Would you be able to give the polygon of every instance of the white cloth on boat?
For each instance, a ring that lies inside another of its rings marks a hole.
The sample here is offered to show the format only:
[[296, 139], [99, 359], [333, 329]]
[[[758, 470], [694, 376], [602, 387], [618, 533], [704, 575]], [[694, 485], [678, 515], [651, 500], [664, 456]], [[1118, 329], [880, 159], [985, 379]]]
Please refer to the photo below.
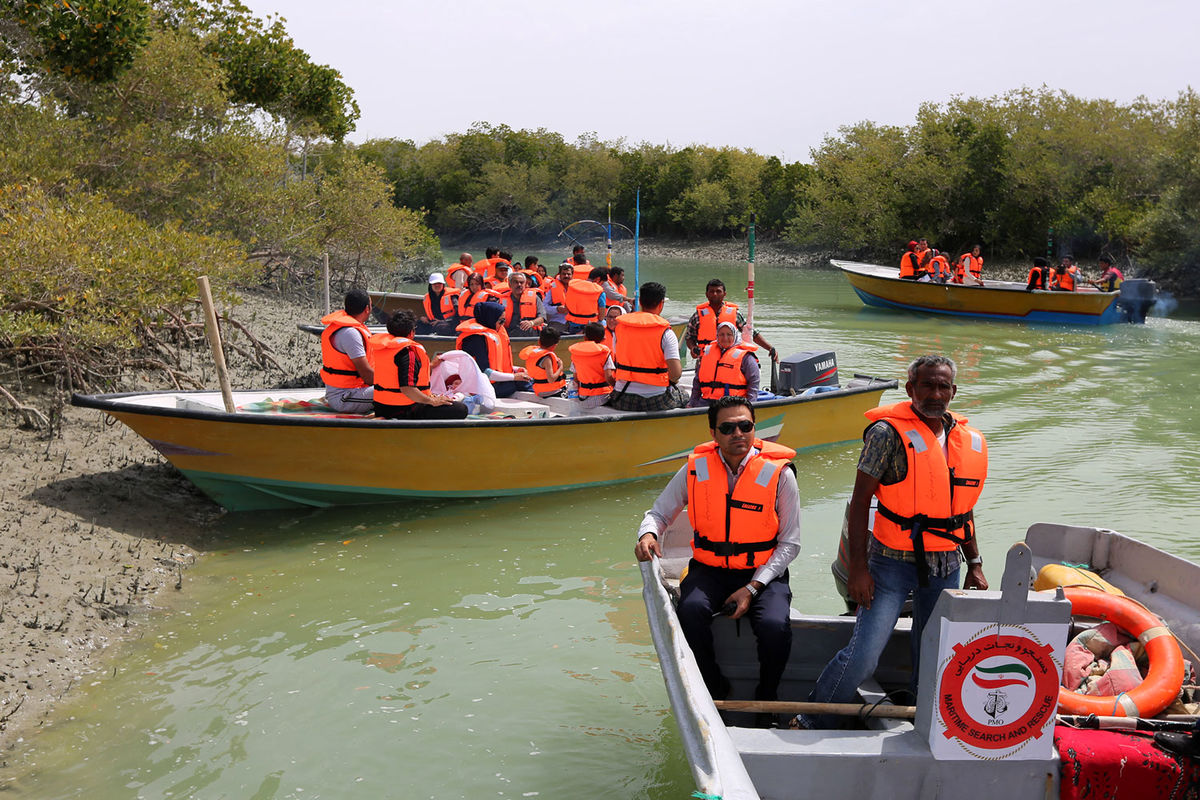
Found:
[[495, 407], [496, 396], [492, 384], [480, 370], [474, 359], [467, 353], [461, 350], [452, 350], [441, 354], [442, 361], [431, 370], [430, 377], [431, 391], [436, 394], [451, 394], [446, 385], [446, 378], [455, 375], [460, 376], [461, 384], [454, 391], [460, 394], [478, 396], [480, 408], [478, 412], [487, 413], [493, 411]]

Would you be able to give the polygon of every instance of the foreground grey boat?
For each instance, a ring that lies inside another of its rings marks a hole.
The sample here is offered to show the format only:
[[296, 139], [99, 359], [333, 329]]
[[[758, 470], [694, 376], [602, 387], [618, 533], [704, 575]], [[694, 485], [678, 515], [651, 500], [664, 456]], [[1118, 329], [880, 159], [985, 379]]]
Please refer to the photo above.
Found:
[[[985, 798], [1059, 797], [1058, 759], [936, 761], [920, 728], [922, 716], [928, 723], [934, 698], [923, 684], [915, 721], [880, 718], [867, 719], [862, 730], [814, 731], [754, 728], [754, 715], [725, 712], [731, 724], [725, 723], [709, 695], [675, 616], [678, 577], [690, 555], [690, 528], [676, 524], [663, 536], [664, 558], [641, 563], [648, 618], [672, 708], [699, 794], [731, 800], [802, 798], [923, 798], [941, 796]], [[1200, 612], [1197, 608], [1200, 567], [1108, 529], [1037, 523], [1026, 534], [1024, 571], [1020, 594], [1027, 596], [1029, 564], [1035, 570], [1048, 563], [1084, 564], [1161, 617], [1183, 646], [1200, 653]], [[854, 617], [803, 614], [792, 609], [794, 644], [779, 696], [783, 700], [804, 700], [826, 662], [849, 640]], [[739, 636], [733, 621], [721, 616], [713, 625], [722, 670], [733, 684], [731, 699], [751, 698], [757, 675], [756, 643], [747, 623]], [[901, 619], [873, 679], [860, 690], [862, 702], [888, 704], [886, 692], [907, 687], [911, 673], [908, 619]], [[1014, 558], [1012, 552], [1004, 586], [1011, 587]]]

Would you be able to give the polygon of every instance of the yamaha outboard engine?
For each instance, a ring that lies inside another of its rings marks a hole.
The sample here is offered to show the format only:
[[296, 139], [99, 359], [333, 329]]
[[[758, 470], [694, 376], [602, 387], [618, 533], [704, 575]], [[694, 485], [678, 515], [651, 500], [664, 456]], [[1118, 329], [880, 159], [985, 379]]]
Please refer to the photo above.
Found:
[[786, 357], [779, 362], [779, 380], [774, 392], [780, 395], [791, 395], [800, 394], [813, 387], [838, 388], [838, 376], [836, 359], [834, 351], [804, 351]]
[[1134, 323], [1144, 323], [1147, 312], [1156, 302], [1156, 286], [1153, 281], [1145, 279], [1127, 279], [1122, 281], [1116, 303], [1126, 321]]

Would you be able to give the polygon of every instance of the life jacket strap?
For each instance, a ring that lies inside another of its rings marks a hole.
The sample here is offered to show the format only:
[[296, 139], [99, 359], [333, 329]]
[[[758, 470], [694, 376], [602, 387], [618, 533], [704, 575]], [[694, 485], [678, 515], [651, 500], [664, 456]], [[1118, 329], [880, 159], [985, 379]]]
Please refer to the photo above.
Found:
[[632, 372], [658, 374], [665, 374], [668, 370], [664, 367], [639, 367], [626, 365], [619, 362], [615, 363], [616, 368]]
[[[911, 538], [920, 587], [928, 587], [929, 570], [923, 538], [925, 533], [949, 540], [960, 546], [974, 539], [973, 510], [947, 518], [936, 518], [918, 514], [911, 517], [896, 514], [881, 503], [877, 506], [877, 513], [898, 525], [905, 530], [911, 530]], [[973, 485], [967, 482], [976, 479], [953, 479], [964, 481], [961, 485]], [[955, 534], [959, 529], [965, 532], [960, 536]]]
[[740, 555], [772, 550], [777, 546], [777, 536], [768, 541], [751, 543], [741, 543], [716, 541], [705, 538], [698, 531], [694, 531], [693, 547], [708, 551], [720, 557], [732, 557]]
[[323, 364], [322, 371], [332, 374], [338, 375], [357, 376], [358, 372], [355, 370], [348, 370], [333, 368]]

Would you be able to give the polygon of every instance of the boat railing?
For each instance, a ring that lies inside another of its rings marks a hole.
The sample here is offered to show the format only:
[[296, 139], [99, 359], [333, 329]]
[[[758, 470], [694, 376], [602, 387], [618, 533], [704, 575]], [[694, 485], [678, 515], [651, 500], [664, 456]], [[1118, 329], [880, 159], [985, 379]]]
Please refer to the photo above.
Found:
[[659, 658], [668, 693], [698, 790], [707, 796], [735, 799], [755, 800], [759, 797], [725, 725], [705, 688], [698, 666], [675, 615], [673, 600], [664, 581], [659, 558], [640, 563], [644, 587], [643, 594], [652, 636], [657, 645]]

